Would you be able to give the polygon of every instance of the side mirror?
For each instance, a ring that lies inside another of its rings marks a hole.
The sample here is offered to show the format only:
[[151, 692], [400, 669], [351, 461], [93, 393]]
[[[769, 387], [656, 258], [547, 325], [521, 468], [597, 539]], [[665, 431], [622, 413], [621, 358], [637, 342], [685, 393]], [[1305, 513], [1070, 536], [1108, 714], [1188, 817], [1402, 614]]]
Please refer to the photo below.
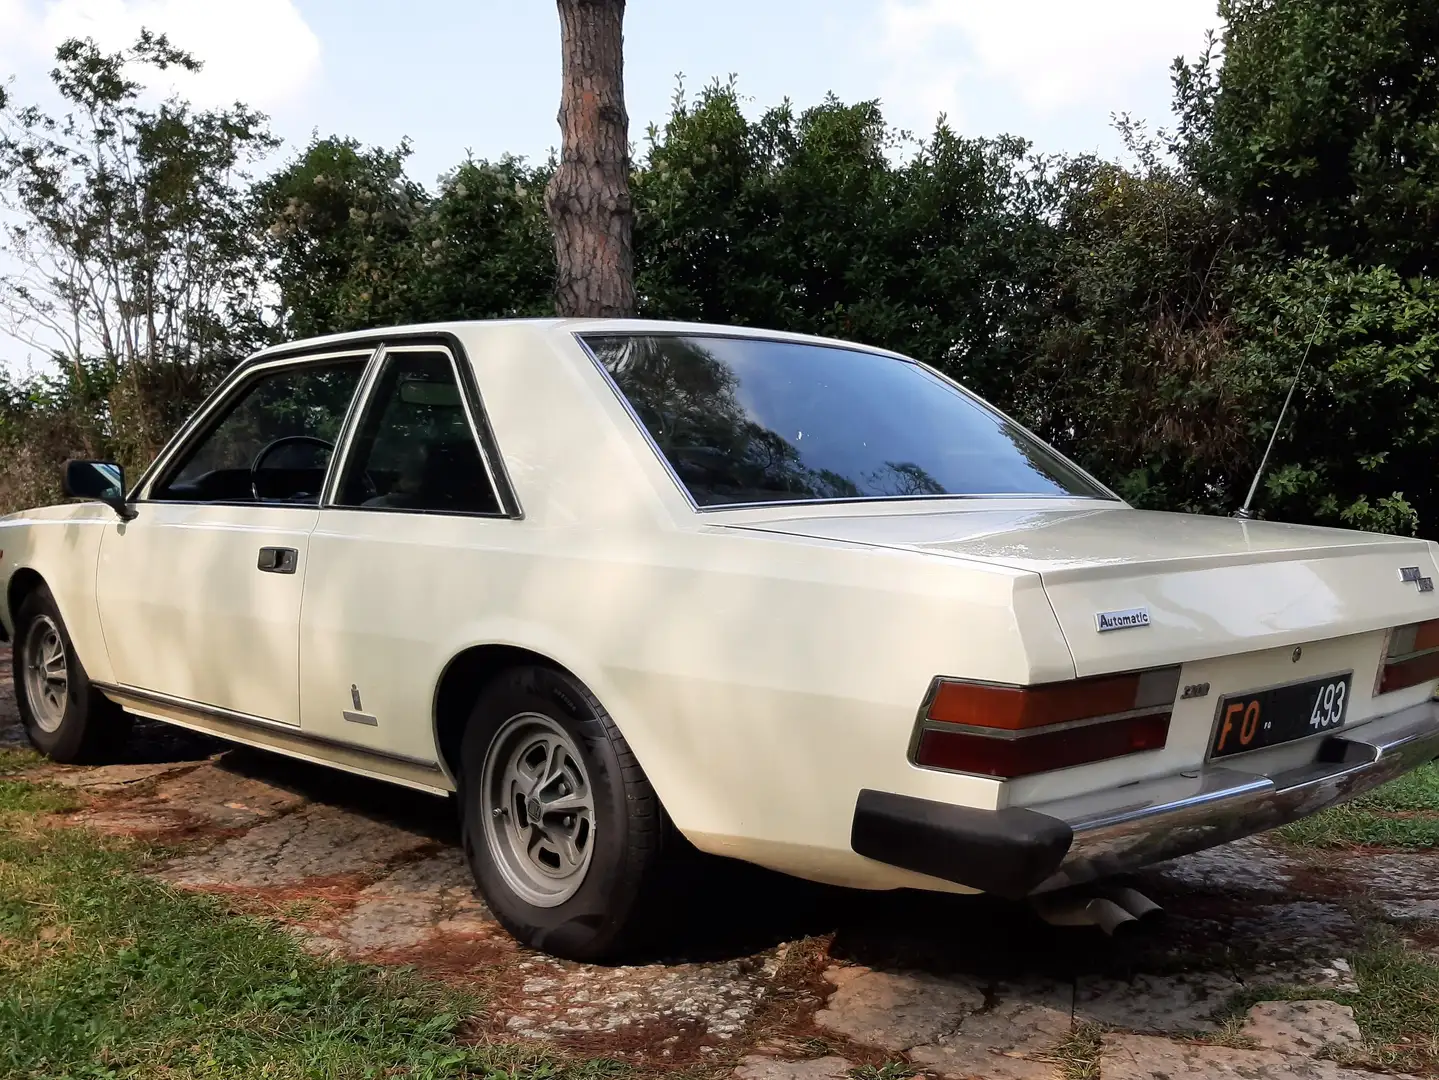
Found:
[[62, 478], [62, 492], [67, 497], [101, 502], [111, 507], [123, 520], [132, 520], [137, 512], [125, 502], [124, 469], [116, 463], [103, 461], [70, 460], [65, 463]]

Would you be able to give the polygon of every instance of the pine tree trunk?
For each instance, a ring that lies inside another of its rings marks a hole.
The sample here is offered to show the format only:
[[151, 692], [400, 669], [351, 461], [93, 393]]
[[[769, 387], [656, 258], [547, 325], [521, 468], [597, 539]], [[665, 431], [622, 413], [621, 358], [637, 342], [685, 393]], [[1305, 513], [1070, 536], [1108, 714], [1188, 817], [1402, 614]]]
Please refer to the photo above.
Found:
[[560, 164], [547, 189], [545, 203], [556, 239], [556, 310], [561, 316], [626, 317], [635, 314], [632, 244], [632, 208], [629, 186], [628, 120], [623, 95], [622, 28], [625, 0], [557, 0], [562, 32], [562, 95], [558, 118], [562, 136]]

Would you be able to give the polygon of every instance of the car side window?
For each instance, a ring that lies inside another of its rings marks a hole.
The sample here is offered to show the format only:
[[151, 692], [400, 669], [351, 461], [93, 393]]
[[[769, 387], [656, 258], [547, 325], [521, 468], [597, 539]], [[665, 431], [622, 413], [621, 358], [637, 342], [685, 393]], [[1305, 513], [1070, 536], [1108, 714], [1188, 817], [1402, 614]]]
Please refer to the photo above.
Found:
[[369, 359], [357, 356], [334, 362], [306, 364], [265, 372], [244, 383], [201, 438], [190, 446], [154, 487], [148, 498], [161, 501], [318, 503], [326, 471], [347, 412]]
[[343, 507], [495, 515], [502, 511], [473, 433], [449, 356], [440, 351], [400, 351], [390, 353], [370, 398], [347, 460], [336, 503]]

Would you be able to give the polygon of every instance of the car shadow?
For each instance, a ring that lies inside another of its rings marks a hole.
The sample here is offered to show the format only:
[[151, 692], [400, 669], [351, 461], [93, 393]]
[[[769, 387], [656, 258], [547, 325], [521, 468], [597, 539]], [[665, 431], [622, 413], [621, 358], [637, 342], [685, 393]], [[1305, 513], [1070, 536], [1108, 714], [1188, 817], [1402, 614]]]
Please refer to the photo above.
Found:
[[[1233, 945], [1213, 930], [1213, 896], [1165, 889], [1162, 882], [1139, 882], [1147, 892], [1173, 908], [1165, 916], [1139, 924], [1112, 938], [1093, 928], [1056, 928], [1041, 921], [1028, 904], [996, 898], [902, 890], [878, 892], [811, 883], [734, 860], [701, 854], [680, 841], [650, 918], [652, 932], [626, 958], [628, 963], [701, 964], [743, 960], [803, 939], [824, 939], [830, 957], [879, 969], [974, 975], [996, 981], [1043, 978], [1070, 979], [1083, 974], [1122, 976], [1137, 971], [1178, 970], [1199, 963], [1228, 968]], [[454, 801], [258, 750], [238, 746], [223, 753], [219, 767], [287, 789], [312, 802], [326, 804], [424, 836], [447, 848], [461, 845]]]
[[[828, 956], [873, 968], [973, 975], [997, 981], [1041, 978], [1070, 979], [1087, 973], [1122, 976], [1132, 972], [1232, 967], [1237, 953], [1250, 946], [1227, 931], [1244, 912], [1248, 897], [1174, 888], [1151, 877], [1138, 883], [1168, 909], [1165, 916], [1112, 939], [1093, 928], [1056, 928], [1041, 921], [1027, 904], [994, 898], [908, 891], [872, 892], [806, 882], [737, 861], [700, 854], [681, 842], [652, 919], [652, 932], [630, 963], [697, 964], [743, 960], [803, 939], [824, 939]], [[327, 805], [422, 836], [444, 847], [460, 847], [461, 837], [454, 801], [143, 719], [123, 759], [128, 764], [214, 761], [217, 768], [292, 792], [308, 802]], [[23, 741], [13, 714], [0, 717], [0, 743]]]

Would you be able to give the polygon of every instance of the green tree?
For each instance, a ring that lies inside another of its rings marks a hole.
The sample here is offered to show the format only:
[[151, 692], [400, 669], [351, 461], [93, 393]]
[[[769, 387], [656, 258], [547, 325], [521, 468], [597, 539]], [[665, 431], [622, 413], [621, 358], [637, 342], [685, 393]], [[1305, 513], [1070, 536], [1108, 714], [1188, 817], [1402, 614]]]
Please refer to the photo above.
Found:
[[1331, 260], [1309, 258], [1278, 269], [1257, 268], [1235, 278], [1239, 362], [1247, 378], [1260, 390], [1247, 417], [1255, 443], [1266, 441], [1308, 338], [1317, 330], [1314, 347], [1268, 474], [1263, 503], [1270, 517], [1410, 534], [1422, 527], [1431, 536], [1439, 519], [1439, 484], [1433, 465], [1439, 454], [1439, 387], [1433, 366], [1439, 349], [1439, 279], [1403, 279], [1388, 267], [1360, 268]]
[[200, 112], [174, 97], [152, 107], [142, 104], [138, 71], [198, 70], [199, 62], [161, 37], [143, 31], [134, 47], [107, 54], [91, 40], [68, 40], [59, 47], [52, 80], [65, 109], [59, 115], [6, 101], [0, 115], [0, 199], [9, 214], [4, 233], [6, 255], [16, 269], [0, 277], [0, 305], [16, 334], [56, 358], [62, 373], [25, 397], [40, 407], [48, 400], [61, 400], [68, 416], [88, 431], [70, 436], [92, 450], [102, 445], [132, 465], [151, 456], [216, 376], [268, 336], [261, 295], [264, 265], [248, 219], [245, 170], [275, 146], [261, 115], [241, 106]]
[[496, 163], [468, 160], [442, 179], [434, 196], [405, 174], [406, 145], [395, 150], [365, 149], [352, 139], [319, 138], [290, 163], [255, 187], [254, 202], [279, 297], [281, 319], [288, 334], [299, 337], [403, 323], [553, 314], [554, 252], [542, 199], [550, 167], [535, 169], [509, 156]]
[[314, 140], [295, 160], [257, 185], [253, 194], [255, 211], [265, 235], [271, 276], [278, 289], [282, 322], [289, 336], [302, 337], [406, 321], [414, 276], [420, 266], [413, 237], [429, 203], [425, 190], [404, 173], [408, 145], [392, 150], [362, 147], [356, 140], [333, 137]]
[[1125, 130], [1135, 164], [1128, 167], [1087, 157], [1066, 162], [1056, 175], [1054, 223], [1058, 234], [1051, 271], [1053, 287], [1043, 328], [1030, 340], [1016, 406], [1042, 432], [1140, 506], [1219, 513], [1232, 508], [1233, 478], [1244, 470], [1252, 452], [1251, 430], [1244, 416], [1253, 403], [1252, 378], [1237, 367], [1229, 282], [1235, 229], [1224, 209], [1134, 125]]
[[545, 187], [553, 167], [532, 168], [518, 158], [504, 157], [497, 163], [468, 160], [444, 178], [417, 225], [414, 237], [419, 255], [410, 309], [417, 320], [471, 319], [553, 315], [554, 309], [555, 251], [544, 206]]
[[1435, 272], [1435, 239], [1439, 218], [1439, 7], [1430, 0], [1220, 0], [1219, 15], [1227, 24], [1220, 52], [1215, 41], [1192, 67], [1176, 62], [1176, 102], [1182, 118], [1177, 148], [1204, 188], [1228, 201], [1252, 239], [1266, 242], [1290, 258], [1318, 251], [1394, 267], [1402, 276]]
[[876, 103], [845, 105], [832, 98], [798, 114], [787, 102], [751, 122], [744, 117], [733, 84], [708, 86], [692, 104], [679, 94], [666, 126], [650, 131], [648, 155], [635, 176], [637, 282], [642, 315], [741, 324], [827, 334], [890, 346], [938, 364], [988, 394], [1011, 399], [1024, 366], [1023, 348], [1046, 300], [1053, 230], [1046, 221], [1047, 182], [1022, 141], [959, 138], [942, 123], [926, 141], [906, 141], [886, 125]]

